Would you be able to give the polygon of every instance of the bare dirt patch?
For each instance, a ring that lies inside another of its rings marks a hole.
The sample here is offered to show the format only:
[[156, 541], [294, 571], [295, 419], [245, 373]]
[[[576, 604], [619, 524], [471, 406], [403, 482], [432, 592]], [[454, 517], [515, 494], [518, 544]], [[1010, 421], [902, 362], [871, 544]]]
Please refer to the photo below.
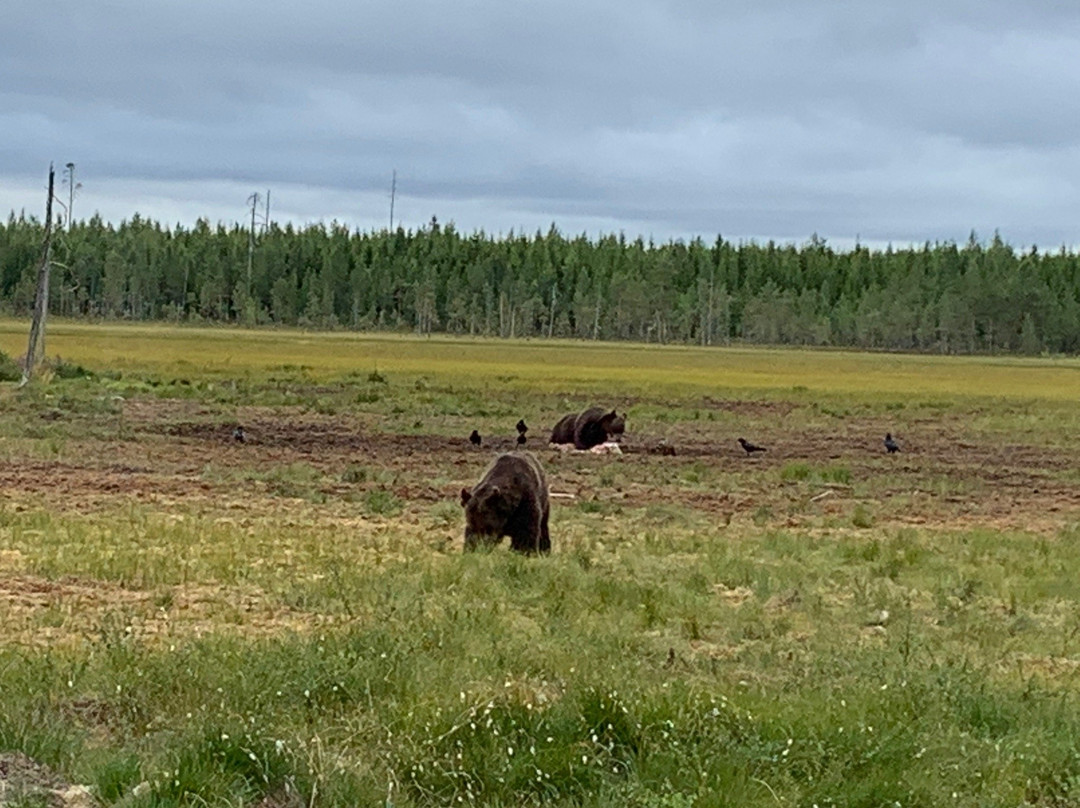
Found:
[[[960, 422], [928, 421], [899, 436], [902, 452], [887, 456], [880, 423], [852, 418], [825, 430], [789, 427], [783, 418], [793, 405], [776, 402], [714, 400], [716, 408], [776, 417], [767, 435], [745, 435], [768, 451], [748, 458], [728, 426], [705, 420], [665, 425], [663, 436], [629, 432], [620, 457], [555, 452], [538, 436], [527, 445], [545, 464], [558, 507], [591, 500], [626, 508], [676, 504], [700, 512], [724, 525], [751, 517], [782, 526], [805, 526], [824, 517], [842, 517], [860, 502], [874, 507], [876, 524], [979, 525], [1055, 531], [1080, 514], [1080, 450], [990, 440], [973, 441]], [[488, 438], [479, 450], [462, 436], [382, 433], [360, 419], [288, 408], [237, 408], [234, 422], [195, 401], [142, 398], [124, 403], [124, 418], [129, 428], [126, 439], [72, 442], [57, 460], [19, 459], [0, 466], [0, 499], [15, 508], [47, 505], [64, 510], [83, 511], [135, 502], [166, 510], [179, 507], [259, 514], [278, 512], [292, 498], [305, 497], [319, 504], [315, 517], [337, 522], [363, 517], [362, 497], [373, 488], [386, 489], [408, 509], [455, 501], [461, 486], [473, 484], [495, 453], [516, 448], [511, 436]], [[788, 473], [794, 465], [843, 471], [840, 481], [801, 480]], [[234, 423], [245, 425], [246, 442], [233, 441]], [[289, 478], [307, 467], [312, 473], [297, 482]]]
[[89, 808], [96, 803], [87, 787], [70, 784], [50, 768], [20, 752], [2, 752], [0, 756], [0, 807], [13, 806], [43, 805], [52, 808]]

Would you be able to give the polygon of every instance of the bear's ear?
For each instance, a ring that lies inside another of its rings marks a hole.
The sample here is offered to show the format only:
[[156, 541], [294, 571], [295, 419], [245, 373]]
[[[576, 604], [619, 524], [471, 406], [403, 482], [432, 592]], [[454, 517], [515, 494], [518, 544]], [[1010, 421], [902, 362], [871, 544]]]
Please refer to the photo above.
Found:
[[610, 414], [609, 417], [613, 418], [617, 417], [617, 413], [616, 409], [613, 409]]
[[463, 507], [467, 504], [471, 497], [471, 492], [467, 488], [463, 488], [460, 493], [461, 503]]

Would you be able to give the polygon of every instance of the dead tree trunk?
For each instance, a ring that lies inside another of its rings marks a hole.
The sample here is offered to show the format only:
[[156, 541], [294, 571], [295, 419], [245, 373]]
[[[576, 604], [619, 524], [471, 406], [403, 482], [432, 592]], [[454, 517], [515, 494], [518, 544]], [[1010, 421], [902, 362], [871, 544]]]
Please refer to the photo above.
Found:
[[551, 304], [549, 314], [548, 334], [547, 335], [550, 340], [552, 338], [553, 334], [556, 304], [556, 296], [557, 284], [552, 286], [551, 295]]
[[52, 226], [52, 205], [54, 190], [55, 171], [52, 164], [50, 164], [42, 257], [38, 272], [36, 295], [22, 380], [20, 386], [25, 385], [31, 378], [39, 358], [44, 356], [44, 343], [45, 325], [48, 305]]
[[255, 245], [255, 234], [256, 212], [257, 206], [260, 200], [258, 193], [254, 193], [247, 199], [251, 204], [251, 224], [249, 232], [247, 265], [246, 288], [245, 293], [248, 299], [252, 294], [252, 282], [253, 260]]

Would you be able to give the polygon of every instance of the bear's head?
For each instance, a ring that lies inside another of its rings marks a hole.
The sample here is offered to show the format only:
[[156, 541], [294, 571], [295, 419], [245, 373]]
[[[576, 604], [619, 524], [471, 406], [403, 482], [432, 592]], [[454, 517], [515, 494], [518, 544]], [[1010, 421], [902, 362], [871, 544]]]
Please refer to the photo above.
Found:
[[609, 439], [618, 441], [625, 432], [625, 414], [619, 415], [614, 409], [610, 412], [603, 415], [600, 420], [600, 425], [604, 430]]
[[470, 550], [481, 544], [496, 544], [500, 539], [507, 520], [511, 515], [513, 508], [497, 485], [488, 485], [482, 484], [470, 491], [464, 487], [461, 492], [461, 503], [465, 511], [465, 549]]

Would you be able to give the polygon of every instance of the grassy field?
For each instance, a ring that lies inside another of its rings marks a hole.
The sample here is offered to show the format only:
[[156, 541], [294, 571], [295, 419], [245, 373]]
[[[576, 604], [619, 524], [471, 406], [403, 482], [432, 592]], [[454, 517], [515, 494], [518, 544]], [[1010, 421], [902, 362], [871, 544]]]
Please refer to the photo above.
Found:
[[[410, 336], [178, 327], [155, 324], [104, 327], [74, 322], [51, 323], [47, 353], [70, 361], [141, 375], [260, 380], [283, 370], [300, 370], [312, 381], [334, 380], [382, 369], [413, 376], [430, 376], [446, 383], [473, 382], [482, 377], [498, 382], [502, 388], [528, 391], [655, 395], [665, 398], [698, 396], [715, 391], [744, 391], [783, 397], [791, 393], [850, 394], [876, 400], [885, 397], [992, 396], [1031, 400], [1075, 401], [1080, 398], [1080, 359], [966, 358], [752, 348], [702, 349], [694, 347], [563, 341], [513, 341], [442, 337], [420, 339]], [[0, 319], [0, 349], [15, 357], [26, 351], [27, 322]]]
[[[64, 358], [47, 380], [0, 391], [0, 804], [45, 805], [47, 788], [85, 784], [101, 805], [640, 806], [1058, 806], [1080, 804], [1080, 557], [1079, 362], [1074, 360], [923, 357], [826, 352], [554, 343], [53, 323], [47, 353]], [[514, 423], [523, 416], [553, 491], [552, 556], [529, 560], [505, 549], [464, 555], [458, 490], [476, 481], [496, 451], [513, 446]], [[628, 412], [623, 455], [562, 454], [546, 447], [547, 432], [560, 415], [594, 403]], [[0, 350], [24, 351], [26, 323], [0, 320]], [[769, 450], [746, 458], [734, 440], [743, 435]], [[880, 442], [888, 430], [903, 450], [887, 457]], [[464, 440], [474, 427], [486, 437], [481, 451]], [[237, 422], [248, 430], [246, 444], [230, 440]]]

